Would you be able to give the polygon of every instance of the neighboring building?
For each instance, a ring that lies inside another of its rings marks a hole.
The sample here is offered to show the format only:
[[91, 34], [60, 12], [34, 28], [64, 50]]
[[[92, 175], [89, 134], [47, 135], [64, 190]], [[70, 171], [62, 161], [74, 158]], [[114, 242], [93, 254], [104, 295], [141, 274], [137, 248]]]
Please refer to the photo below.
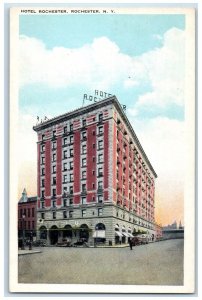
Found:
[[156, 239], [161, 239], [163, 235], [163, 231], [161, 230], [163, 230], [161, 225], [156, 223], [155, 226], [156, 235], [155, 233]]
[[37, 149], [38, 153], [38, 159], [37, 220], [38, 238], [46, 238], [48, 243], [55, 244], [60, 238], [67, 237], [72, 239], [85, 238], [90, 242], [97, 241], [109, 244], [120, 243], [127, 243], [133, 232], [140, 230], [146, 230], [149, 235], [155, 237], [155, 219], [154, 208], [155, 180], [157, 176], [121, 106], [115, 96], [109, 98], [75, 110], [42, 123], [33, 127], [38, 135]]
[[32, 232], [34, 236], [36, 233], [36, 218], [37, 214], [36, 213], [37, 201], [37, 197], [29, 197], [28, 198], [27, 193], [25, 188], [22, 193], [22, 197], [20, 199], [18, 203], [18, 236], [22, 238], [23, 232], [24, 229], [25, 237], [29, 237], [31, 232]]

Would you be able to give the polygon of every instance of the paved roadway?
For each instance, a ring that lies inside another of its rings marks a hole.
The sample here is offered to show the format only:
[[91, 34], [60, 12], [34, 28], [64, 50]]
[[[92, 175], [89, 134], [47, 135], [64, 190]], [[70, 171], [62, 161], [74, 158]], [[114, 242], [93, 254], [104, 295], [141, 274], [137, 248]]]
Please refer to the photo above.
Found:
[[140, 246], [133, 247], [132, 252], [129, 247], [123, 248], [69, 248], [53, 247], [41, 248], [42, 252], [37, 254], [23, 255], [19, 255], [19, 283], [63, 283], [68, 284], [72, 283], [83, 284], [121, 284], [144, 285], [183, 285], [183, 239], [177, 240], [170, 240], [158, 242]]

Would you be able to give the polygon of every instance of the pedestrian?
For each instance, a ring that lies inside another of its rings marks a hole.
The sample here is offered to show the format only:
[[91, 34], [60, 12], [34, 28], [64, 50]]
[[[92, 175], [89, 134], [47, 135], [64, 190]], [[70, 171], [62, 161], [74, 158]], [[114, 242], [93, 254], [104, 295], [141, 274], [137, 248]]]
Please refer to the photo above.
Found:
[[130, 237], [129, 240], [130, 250], [134, 250], [132, 248], [133, 245], [132, 240]]

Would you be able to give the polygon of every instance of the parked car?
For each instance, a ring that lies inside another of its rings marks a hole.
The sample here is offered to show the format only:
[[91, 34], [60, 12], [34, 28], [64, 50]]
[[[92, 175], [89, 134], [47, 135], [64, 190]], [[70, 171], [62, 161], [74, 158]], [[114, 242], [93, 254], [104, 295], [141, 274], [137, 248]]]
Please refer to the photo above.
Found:
[[69, 239], [64, 239], [66, 238], [62, 239], [61, 241], [57, 242], [56, 246], [61, 247], [71, 247], [72, 245], [71, 240]]
[[148, 235], [141, 234], [143, 235], [138, 235], [139, 241], [140, 239], [141, 244], [148, 244], [149, 240], [150, 239], [146, 236]]
[[80, 240], [76, 240], [78, 241], [73, 244], [74, 247], [86, 245], [87, 241], [86, 239], [82, 238], [78, 239]]
[[136, 236], [131, 239], [132, 241], [132, 245], [134, 246], [141, 245], [142, 244], [141, 239], [140, 240], [138, 236]]
[[32, 242], [32, 246], [41, 247], [43, 247], [47, 246], [47, 241], [43, 239], [40, 239]]

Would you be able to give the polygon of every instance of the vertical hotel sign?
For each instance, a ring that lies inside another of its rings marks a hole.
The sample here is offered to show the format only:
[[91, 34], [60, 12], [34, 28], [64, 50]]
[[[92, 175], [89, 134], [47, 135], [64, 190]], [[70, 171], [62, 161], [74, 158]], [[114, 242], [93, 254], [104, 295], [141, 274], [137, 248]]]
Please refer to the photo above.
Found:
[[[85, 103], [85, 101], [88, 101], [97, 102], [106, 98], [113, 96], [112, 94], [102, 91], [96, 90], [94, 91], [94, 95], [90, 95], [86, 94], [83, 95], [83, 103], [82, 105], [86, 104]], [[126, 110], [126, 105], [121, 104], [122, 107], [125, 112]]]

